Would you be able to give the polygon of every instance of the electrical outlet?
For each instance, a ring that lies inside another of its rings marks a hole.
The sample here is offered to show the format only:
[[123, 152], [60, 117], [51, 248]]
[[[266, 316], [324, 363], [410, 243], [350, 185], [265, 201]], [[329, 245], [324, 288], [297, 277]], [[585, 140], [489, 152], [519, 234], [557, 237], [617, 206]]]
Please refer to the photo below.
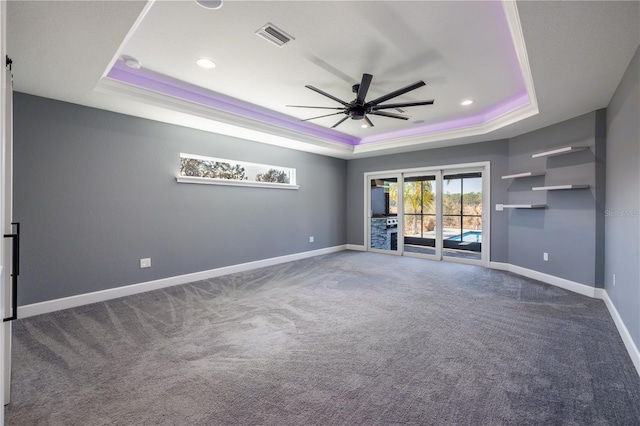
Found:
[[314, 242], [314, 236], [310, 236], [309, 238], [309, 242], [312, 243]]
[[612, 283], [614, 287], [616, 284], [616, 277], [615, 272], [612, 277]]
[[142, 258], [144, 259], [140, 259], [140, 268], [147, 268], [151, 267], [151, 259], [149, 258]]
[[548, 255], [548, 253], [544, 252], [543, 255], [543, 259], [544, 261], [548, 261], [549, 260]]

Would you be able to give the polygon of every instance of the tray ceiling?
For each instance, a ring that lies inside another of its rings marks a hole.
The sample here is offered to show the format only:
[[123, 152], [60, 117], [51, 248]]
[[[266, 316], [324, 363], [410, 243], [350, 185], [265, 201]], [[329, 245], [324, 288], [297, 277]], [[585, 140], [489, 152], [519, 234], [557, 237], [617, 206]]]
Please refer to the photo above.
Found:
[[[15, 90], [239, 137], [344, 158], [380, 154], [509, 137], [606, 106], [639, 42], [638, 3], [594, 2], [474, 2], [394, 1], [225, 1], [221, 9], [205, 9], [192, 0], [144, 2], [9, 2], [8, 51], [14, 62]], [[368, 100], [422, 79], [427, 85], [387, 102], [435, 101], [434, 105], [404, 108], [408, 121], [371, 115], [374, 128], [361, 128], [361, 120], [349, 120], [332, 130], [340, 116], [300, 121], [326, 112], [321, 110], [290, 108], [288, 104], [336, 107], [340, 105], [304, 87], [309, 84], [348, 102], [355, 98], [352, 87], [366, 73], [373, 75]], [[258, 29], [269, 23], [288, 34], [292, 40], [280, 48], [255, 34]], [[569, 94], [549, 92], [557, 84], [584, 84], [574, 88], [584, 99], [572, 102]], [[204, 69], [195, 64], [198, 58], [210, 58], [216, 68]], [[139, 70], [125, 66], [124, 58], [135, 58], [140, 64]], [[589, 22], [611, 23], [598, 31]], [[605, 63], [583, 57], [601, 54]], [[584, 75], [562, 82], [580, 70]], [[556, 106], [550, 97], [565, 97]], [[460, 105], [464, 99], [474, 100], [469, 106]], [[549, 40], [554, 32], [563, 38]], [[580, 69], [583, 64], [597, 69]], [[544, 114], [547, 106], [554, 114]]]

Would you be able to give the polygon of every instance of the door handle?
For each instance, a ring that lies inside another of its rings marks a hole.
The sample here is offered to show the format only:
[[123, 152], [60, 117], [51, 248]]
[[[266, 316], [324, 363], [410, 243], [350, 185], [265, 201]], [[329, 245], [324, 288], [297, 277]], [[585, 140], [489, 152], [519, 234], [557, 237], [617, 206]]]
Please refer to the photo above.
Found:
[[3, 319], [3, 322], [11, 321], [17, 319], [17, 289], [19, 270], [19, 259], [20, 223], [14, 222], [10, 225], [16, 225], [16, 233], [6, 234], [5, 233], [4, 238], [11, 238], [12, 242], [11, 283], [12, 287], [11, 294], [12, 304], [11, 302], [12, 316]]

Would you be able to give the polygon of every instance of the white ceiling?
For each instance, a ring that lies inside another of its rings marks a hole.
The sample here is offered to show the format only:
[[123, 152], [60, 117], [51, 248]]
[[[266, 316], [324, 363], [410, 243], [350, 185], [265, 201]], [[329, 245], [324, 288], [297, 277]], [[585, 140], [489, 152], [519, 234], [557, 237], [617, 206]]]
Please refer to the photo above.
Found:
[[[382, 154], [511, 137], [606, 106], [640, 42], [640, 2], [545, 2], [529, 1], [514, 3], [487, 2], [379, 1], [226, 1], [220, 10], [206, 10], [190, 0], [146, 2], [124, 1], [9, 1], [7, 39], [9, 56], [13, 59], [14, 87], [17, 91], [342, 158]], [[286, 104], [330, 106], [339, 105], [303, 86], [310, 84], [348, 102], [355, 97], [350, 88], [365, 72], [374, 75], [367, 101], [422, 79], [428, 85], [394, 99], [389, 103], [435, 99], [435, 105], [406, 108], [409, 121], [370, 116], [376, 127], [363, 130], [359, 121], [347, 120], [334, 130], [330, 129], [342, 116], [329, 117], [302, 123], [298, 120], [334, 111], [290, 108]], [[254, 35], [255, 31], [268, 21], [295, 38], [281, 49]], [[133, 56], [143, 64], [139, 71], [122, 66], [122, 55]], [[214, 70], [200, 69], [194, 60], [208, 56], [218, 64]], [[504, 103], [523, 96], [529, 100], [528, 105]], [[476, 102], [468, 108], [459, 104], [467, 97]]]

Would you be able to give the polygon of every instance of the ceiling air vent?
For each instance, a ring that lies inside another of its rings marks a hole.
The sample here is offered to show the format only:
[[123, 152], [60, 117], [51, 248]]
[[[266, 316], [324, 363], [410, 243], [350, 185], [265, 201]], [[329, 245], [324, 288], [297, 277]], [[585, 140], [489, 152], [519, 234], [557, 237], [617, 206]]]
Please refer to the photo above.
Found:
[[279, 47], [281, 47], [285, 44], [294, 39], [294, 38], [288, 35], [270, 23], [268, 23], [255, 32], [258, 35]]

